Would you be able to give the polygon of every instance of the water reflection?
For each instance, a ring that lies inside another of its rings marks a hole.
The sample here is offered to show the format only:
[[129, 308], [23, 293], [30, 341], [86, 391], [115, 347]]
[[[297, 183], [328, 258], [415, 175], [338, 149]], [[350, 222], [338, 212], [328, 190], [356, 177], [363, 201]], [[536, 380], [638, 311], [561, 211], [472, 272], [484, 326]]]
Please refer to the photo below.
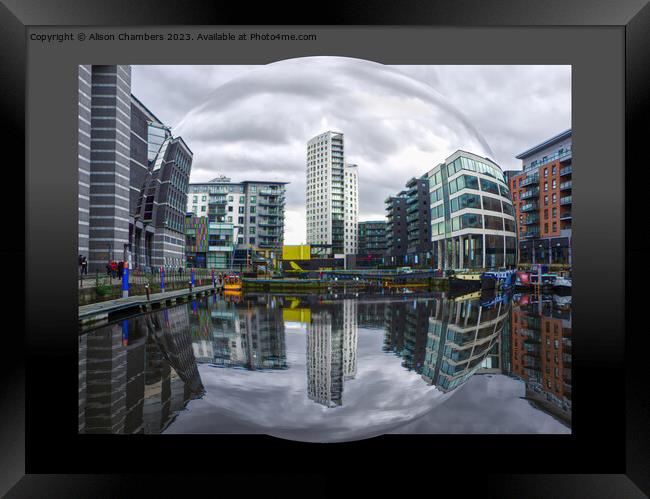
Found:
[[[445, 410], [438, 407], [476, 374], [514, 378], [522, 386], [521, 397], [531, 402], [540, 418], [547, 412], [568, 424], [570, 417], [570, 302], [567, 298], [537, 297], [526, 295], [469, 295], [453, 297], [440, 292], [403, 293], [295, 295], [247, 294], [234, 300], [216, 296], [126, 320], [86, 333], [80, 337], [79, 374], [79, 432], [130, 433], [263, 433], [305, 441], [337, 441], [364, 438], [408, 427], [408, 423]], [[428, 429], [420, 423], [416, 432], [444, 432], [432, 422]]]

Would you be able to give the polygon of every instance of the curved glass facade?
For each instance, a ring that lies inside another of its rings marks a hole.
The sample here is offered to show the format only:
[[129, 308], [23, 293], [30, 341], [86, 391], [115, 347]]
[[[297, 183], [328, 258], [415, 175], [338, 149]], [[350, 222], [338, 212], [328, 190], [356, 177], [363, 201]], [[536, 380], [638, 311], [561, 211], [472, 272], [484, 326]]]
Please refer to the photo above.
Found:
[[499, 166], [489, 160], [464, 151], [457, 151], [443, 163], [435, 167], [427, 174], [430, 186], [431, 218], [431, 231], [435, 267], [441, 269], [458, 269], [514, 267], [516, 263], [516, 237], [514, 213], [510, 190], [505, 177]]

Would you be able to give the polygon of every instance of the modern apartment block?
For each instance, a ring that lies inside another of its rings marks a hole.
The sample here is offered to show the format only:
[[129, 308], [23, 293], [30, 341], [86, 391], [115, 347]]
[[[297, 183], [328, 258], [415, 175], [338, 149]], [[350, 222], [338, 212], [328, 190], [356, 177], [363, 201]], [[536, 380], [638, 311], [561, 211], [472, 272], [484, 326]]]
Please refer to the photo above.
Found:
[[[256, 252], [271, 260], [279, 260], [284, 238], [284, 214], [286, 182], [266, 181], [246, 181], [233, 183], [229, 177], [221, 176], [204, 183], [193, 183], [189, 185], [189, 192], [187, 200], [187, 212], [199, 216], [207, 217], [210, 235], [217, 234], [226, 236], [230, 226], [232, 230], [232, 240], [235, 246], [234, 265], [244, 263], [251, 257], [250, 252]], [[229, 238], [214, 237], [215, 241], [219, 240], [224, 241]], [[227, 251], [222, 248], [214, 251]]]
[[78, 138], [79, 212], [78, 253], [88, 257], [90, 271], [103, 270], [110, 260], [124, 260], [129, 254], [132, 267], [157, 266], [179, 266], [184, 260], [184, 240], [183, 229], [185, 200], [193, 156], [191, 151], [180, 137], [174, 138], [169, 129], [131, 93], [131, 67], [123, 65], [100, 66], [83, 65], [79, 67], [78, 114]]
[[390, 196], [385, 200], [387, 221], [386, 230], [386, 241], [385, 264], [395, 266], [401, 265], [405, 262], [408, 243], [407, 220], [406, 221], [407, 197], [403, 191], [394, 196]]
[[356, 260], [356, 266], [375, 266], [383, 263], [384, 254], [386, 250], [386, 221], [366, 221], [362, 222], [358, 222], [358, 246]]
[[389, 265], [425, 265], [430, 262], [432, 245], [430, 232], [431, 217], [429, 195], [429, 178], [425, 175], [418, 178], [411, 178], [406, 184], [406, 189], [393, 196], [388, 197], [385, 201], [387, 214], [385, 263]]
[[513, 267], [516, 263], [516, 239], [514, 210], [506, 179], [500, 167], [492, 161], [469, 152], [458, 150], [428, 173], [431, 201], [431, 231], [435, 267], [441, 269], [488, 268]]
[[515, 208], [519, 239], [519, 263], [571, 264], [572, 186], [572, 131], [569, 129], [531, 148], [516, 157], [522, 160], [523, 171], [510, 179], [510, 187], [512, 191]]
[[321, 246], [328, 249], [327, 253], [336, 254], [353, 254], [357, 253], [358, 189], [358, 166], [345, 163], [344, 144], [344, 135], [338, 132], [328, 131], [310, 139], [307, 146], [306, 189], [306, 207], [307, 243], [314, 246]]
[[405, 191], [406, 199], [406, 212], [407, 234], [408, 241], [406, 255], [406, 265], [422, 265], [430, 263], [432, 246], [431, 235], [431, 217], [430, 204], [429, 181], [428, 176], [424, 175], [419, 178], [412, 178], [407, 182]]

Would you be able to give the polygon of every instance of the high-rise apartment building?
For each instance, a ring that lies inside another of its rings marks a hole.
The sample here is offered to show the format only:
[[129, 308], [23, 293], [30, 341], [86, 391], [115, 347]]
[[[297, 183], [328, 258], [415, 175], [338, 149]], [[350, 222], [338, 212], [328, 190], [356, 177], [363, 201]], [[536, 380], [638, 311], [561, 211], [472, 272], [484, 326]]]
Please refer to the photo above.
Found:
[[514, 201], [519, 239], [519, 263], [571, 264], [572, 188], [572, 131], [569, 129], [537, 145], [518, 155], [516, 159], [521, 159], [523, 171], [511, 178], [510, 183]]
[[126, 65], [79, 65], [78, 116], [79, 227], [78, 238], [79, 253], [87, 257], [90, 271], [103, 270], [110, 260], [123, 260], [129, 253], [132, 267], [177, 266], [184, 262], [184, 236], [183, 232], [185, 200], [193, 156], [192, 152], [180, 137], [173, 137], [170, 128], [166, 126], [131, 93], [131, 67]]
[[513, 267], [516, 263], [516, 239], [514, 210], [506, 179], [500, 167], [492, 161], [471, 153], [458, 150], [428, 173], [431, 201], [431, 231], [435, 267], [441, 269]]
[[223, 246], [235, 245], [234, 263], [237, 265], [247, 260], [247, 253], [251, 250], [270, 259], [276, 260], [280, 258], [281, 249], [284, 242], [284, 214], [286, 182], [268, 181], [246, 181], [233, 183], [229, 177], [221, 176], [205, 183], [190, 183], [187, 201], [187, 211], [199, 217], [208, 217], [209, 236], [219, 233], [213, 239], [223, 241], [230, 227], [232, 231], [232, 241], [228, 245], [214, 244], [221, 247], [220, 251], [224, 251]]
[[328, 253], [339, 254], [353, 254], [357, 253], [358, 189], [358, 166], [345, 163], [344, 144], [344, 137], [342, 133], [329, 131], [312, 138], [308, 143], [307, 148], [306, 210], [307, 236], [307, 244], [330, 248]]

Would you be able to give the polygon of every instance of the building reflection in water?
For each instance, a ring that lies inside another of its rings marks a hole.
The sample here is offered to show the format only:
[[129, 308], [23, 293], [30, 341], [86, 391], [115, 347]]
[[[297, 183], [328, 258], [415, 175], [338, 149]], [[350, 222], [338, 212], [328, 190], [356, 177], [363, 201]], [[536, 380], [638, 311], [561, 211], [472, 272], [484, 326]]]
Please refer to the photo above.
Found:
[[212, 297], [193, 303], [193, 312], [191, 316], [191, 333], [195, 357], [199, 363], [207, 363], [215, 367], [232, 368], [240, 368], [250, 370], [266, 370], [287, 369], [284, 322], [280, 305], [275, 297], [262, 296], [237, 302], [225, 300], [217, 296]]
[[181, 306], [111, 324], [81, 335], [79, 343], [79, 433], [161, 433], [192, 398], [202, 397], [204, 391], [195, 360], [189, 333], [188, 308]]
[[343, 406], [345, 383], [364, 378], [358, 371], [359, 327], [367, 339], [373, 334], [383, 335], [383, 352], [398, 357], [402, 367], [443, 392], [451, 392], [465, 383], [475, 374], [504, 374], [522, 380], [522, 395], [536, 407], [570, 425], [571, 415], [571, 322], [570, 297], [538, 297], [530, 295], [483, 295], [477, 293], [454, 297], [438, 292], [282, 296], [250, 293], [235, 301], [212, 296], [183, 305], [121, 321], [81, 335], [79, 343], [79, 433], [159, 433], [164, 431], [191, 399], [203, 397], [204, 391], [197, 364], [216, 367], [270, 372], [288, 369], [285, 323], [304, 332], [306, 363], [306, 398], [329, 409]]
[[308, 397], [312, 400], [327, 407], [336, 407], [342, 405], [343, 390], [343, 381], [354, 379], [357, 371], [357, 351], [358, 339], [357, 316], [357, 302], [352, 299], [345, 299], [327, 304], [317, 304], [310, 307], [310, 320], [307, 324], [307, 385]]
[[543, 296], [524, 294], [515, 296], [515, 306], [512, 313], [512, 375], [523, 380], [526, 385], [526, 397], [532, 404], [567, 424], [571, 423], [571, 362], [572, 358], [571, 341], [571, 297]]
[[509, 319], [510, 303], [507, 295], [485, 298], [481, 299], [480, 292], [452, 298], [446, 295], [429, 298], [414, 297], [410, 302], [394, 303], [386, 310], [386, 329], [383, 349], [401, 357], [403, 367], [419, 373], [424, 381], [435, 386], [445, 393], [464, 384], [475, 372], [500, 372], [502, 352], [500, 345], [504, 329]]

